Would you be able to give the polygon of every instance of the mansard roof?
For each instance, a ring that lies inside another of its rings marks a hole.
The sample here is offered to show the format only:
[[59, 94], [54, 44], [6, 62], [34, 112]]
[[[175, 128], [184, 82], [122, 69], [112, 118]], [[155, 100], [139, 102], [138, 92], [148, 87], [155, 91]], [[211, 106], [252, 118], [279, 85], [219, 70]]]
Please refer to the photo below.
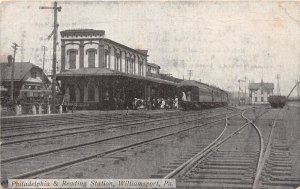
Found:
[[160, 66], [154, 63], [151, 63], [147, 62], [147, 65], [157, 68], [160, 68]]
[[257, 89], [261, 88], [269, 90], [273, 90], [274, 88], [274, 84], [272, 83], [266, 83], [262, 82], [260, 83], [250, 83], [249, 86], [249, 90], [259, 90]]
[[[14, 71], [14, 80], [18, 81], [22, 80], [27, 73], [34, 67], [41, 69], [37, 66], [29, 62], [15, 62]], [[1, 73], [1, 79], [2, 81], [11, 80], [12, 65], [9, 63], [0, 63]]]

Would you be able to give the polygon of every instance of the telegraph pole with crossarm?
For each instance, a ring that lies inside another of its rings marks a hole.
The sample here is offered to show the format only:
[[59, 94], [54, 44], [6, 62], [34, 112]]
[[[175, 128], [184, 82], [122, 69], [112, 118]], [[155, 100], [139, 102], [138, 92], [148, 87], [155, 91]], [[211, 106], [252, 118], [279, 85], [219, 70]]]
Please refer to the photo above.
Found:
[[57, 6], [57, 2], [54, 2], [54, 6], [53, 7], [49, 7], [43, 6], [39, 8], [42, 9], [53, 9], [54, 11], [54, 28], [52, 32], [49, 37], [50, 38], [52, 34], [53, 36], [53, 52], [52, 69], [52, 111], [55, 112], [55, 108], [56, 90], [56, 57], [56, 53], [57, 35], [58, 26], [57, 19], [57, 13], [61, 11], [61, 7], [59, 7]]
[[14, 49], [14, 53], [12, 61], [12, 65], [11, 80], [11, 84], [10, 95], [10, 99], [13, 103], [14, 99], [14, 79], [15, 63], [15, 59], [17, 48], [18, 46], [19, 48], [19, 45], [15, 43], [14, 42], [12, 48]]

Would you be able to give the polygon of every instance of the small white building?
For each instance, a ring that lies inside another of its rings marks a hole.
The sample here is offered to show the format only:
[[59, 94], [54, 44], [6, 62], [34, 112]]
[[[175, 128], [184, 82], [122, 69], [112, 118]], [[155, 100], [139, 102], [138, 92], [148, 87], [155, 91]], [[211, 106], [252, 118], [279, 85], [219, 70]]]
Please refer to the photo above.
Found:
[[249, 98], [251, 99], [250, 102], [252, 104], [268, 104], [269, 102], [268, 103], [269, 96], [273, 95], [274, 85], [274, 83], [265, 83], [262, 81], [259, 83], [250, 83], [249, 86]]

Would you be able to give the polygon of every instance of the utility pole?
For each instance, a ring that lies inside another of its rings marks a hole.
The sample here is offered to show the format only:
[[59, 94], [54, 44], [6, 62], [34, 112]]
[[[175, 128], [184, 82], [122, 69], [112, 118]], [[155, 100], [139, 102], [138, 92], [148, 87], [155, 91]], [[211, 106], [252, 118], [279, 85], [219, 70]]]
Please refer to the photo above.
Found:
[[247, 77], [245, 75], [245, 81], [244, 79], [245, 85], [245, 96], [244, 94], [245, 98], [245, 103], [246, 101], [246, 95], [247, 97], [246, 93], [247, 85], [246, 86]]
[[238, 80], [239, 85], [238, 94], [238, 104], [240, 107], [240, 88], [241, 90], [240, 85], [241, 80]]
[[52, 32], [49, 37], [53, 34], [53, 52], [52, 69], [52, 104], [52, 111], [55, 112], [55, 108], [56, 90], [56, 52], [57, 34], [58, 27], [57, 18], [57, 13], [61, 11], [61, 7], [59, 7], [57, 6], [57, 2], [54, 2], [54, 6], [52, 7], [47, 7], [43, 6], [39, 8], [42, 9], [53, 9], [54, 11], [54, 28]]
[[296, 82], [297, 84], [297, 99], [300, 100], [300, 83], [299, 85], [300, 81], [298, 77]]
[[280, 90], [279, 83], [280, 75], [278, 74], [276, 75], [277, 83], [277, 95], [280, 95]]
[[188, 70], [189, 80], [190, 80], [192, 74], [192, 70]]
[[15, 63], [15, 59], [17, 48], [18, 46], [19, 48], [19, 45], [15, 43], [14, 42], [12, 48], [14, 49], [14, 53], [12, 63], [11, 79], [11, 84], [10, 95], [10, 99], [12, 103], [14, 100], [14, 75]]
[[[245, 100], [246, 98], [246, 83], [245, 86], [245, 94], [243, 95], [243, 91], [240, 85], [241, 82], [246, 82], [246, 77], [245, 75], [245, 80], [241, 80], [241, 79], [238, 80], [239, 84], [238, 97], [238, 103], [240, 106], [240, 100], [241, 96], [245, 96], [244, 97]], [[242, 95], [240, 94], [241, 92], [242, 94]]]
[[43, 54], [42, 67], [44, 73], [44, 64], [45, 56], [45, 52], [46, 46], [42, 46], [43, 50]]

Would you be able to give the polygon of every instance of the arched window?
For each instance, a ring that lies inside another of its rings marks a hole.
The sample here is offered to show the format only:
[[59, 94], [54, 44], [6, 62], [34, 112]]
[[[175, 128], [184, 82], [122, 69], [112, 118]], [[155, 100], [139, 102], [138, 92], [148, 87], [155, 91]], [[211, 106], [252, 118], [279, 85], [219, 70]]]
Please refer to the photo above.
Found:
[[138, 65], [138, 74], [142, 76], [143, 74], [143, 66], [142, 62], [139, 62]]
[[76, 69], [76, 55], [78, 54], [78, 50], [74, 49], [70, 49], [67, 51], [67, 55], [69, 55], [69, 69]]
[[115, 70], [120, 71], [121, 70], [120, 59], [120, 55], [119, 54], [115, 54]]
[[131, 59], [130, 68], [130, 73], [133, 74], [134, 74], [134, 59]]
[[129, 59], [127, 57], [125, 64], [125, 72], [128, 73], [129, 73], [129, 67], [130, 63], [129, 65]]
[[93, 48], [88, 49], [86, 50], [86, 54], [88, 54], [88, 67], [91, 68], [95, 68], [95, 57], [96, 59], [97, 50]]
[[105, 51], [104, 64], [105, 68], [108, 68], [108, 53], [109, 52]]

